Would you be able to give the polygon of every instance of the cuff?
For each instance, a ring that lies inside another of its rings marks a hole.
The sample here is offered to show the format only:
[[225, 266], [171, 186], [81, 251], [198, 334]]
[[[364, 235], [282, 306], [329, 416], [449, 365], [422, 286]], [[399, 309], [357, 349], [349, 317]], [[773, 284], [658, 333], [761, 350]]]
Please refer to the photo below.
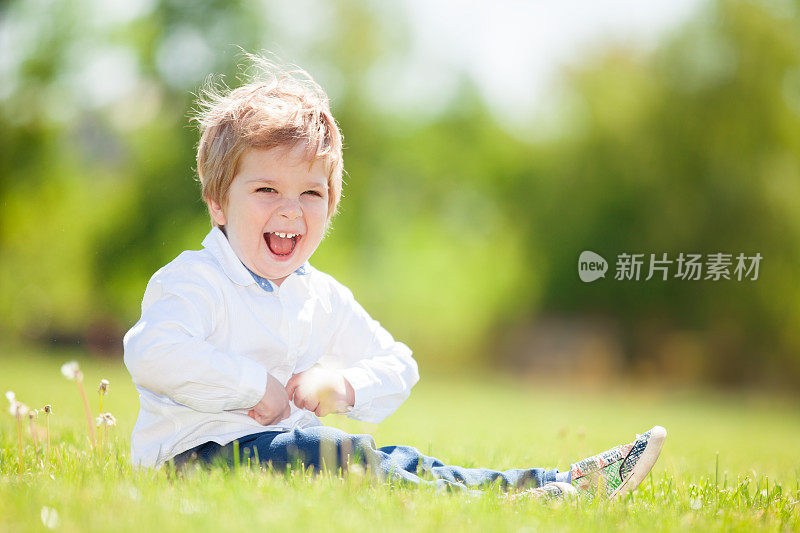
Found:
[[351, 411], [359, 410], [369, 404], [375, 398], [374, 381], [367, 370], [357, 367], [353, 367], [342, 370], [342, 373], [351, 385], [354, 392], [354, 404]]
[[266, 368], [254, 360], [247, 358], [243, 358], [243, 363], [240, 370], [240, 377], [239, 384], [237, 389], [238, 393], [236, 400], [237, 405], [231, 407], [234, 409], [249, 409], [256, 405], [263, 397], [266, 390], [268, 374]]

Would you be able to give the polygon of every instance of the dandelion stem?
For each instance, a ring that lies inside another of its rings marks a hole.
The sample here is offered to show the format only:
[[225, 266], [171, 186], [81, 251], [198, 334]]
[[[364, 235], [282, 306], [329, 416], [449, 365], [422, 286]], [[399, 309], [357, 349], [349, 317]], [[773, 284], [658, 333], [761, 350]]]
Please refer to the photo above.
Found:
[[47, 427], [46, 436], [47, 440], [46, 459], [48, 466], [50, 463], [50, 449], [51, 445], [50, 436], [50, 416], [49, 411], [46, 415], [46, 423]]
[[23, 472], [23, 462], [22, 449], [23, 445], [22, 436], [22, 425], [21, 418], [18, 413], [16, 417], [17, 418], [18, 436], [18, 446], [19, 468], [19, 474], [21, 475]]
[[98, 433], [99, 445], [102, 451], [104, 445], [104, 441], [107, 441], [108, 433], [107, 427], [104, 429], [103, 425], [107, 426], [108, 419], [105, 416], [103, 410], [103, 398], [108, 391], [109, 383], [108, 379], [101, 379], [98, 390], [99, 400], [99, 410], [97, 419], [99, 428]]
[[85, 392], [82, 381], [81, 379], [75, 379], [84, 405], [87, 422], [90, 438], [91, 443], [94, 448], [97, 445], [91, 411]]
[[33, 416], [29, 417], [29, 427], [32, 439], [34, 443], [35, 451], [38, 455], [38, 441], [34, 425]]

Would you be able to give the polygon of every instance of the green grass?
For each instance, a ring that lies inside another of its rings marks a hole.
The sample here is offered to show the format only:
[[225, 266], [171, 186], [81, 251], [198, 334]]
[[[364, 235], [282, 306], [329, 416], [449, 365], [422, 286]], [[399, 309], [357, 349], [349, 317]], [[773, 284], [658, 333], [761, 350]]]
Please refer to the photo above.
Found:
[[[492, 491], [481, 497], [438, 493], [425, 489], [382, 486], [359, 477], [313, 476], [297, 471], [288, 476], [247, 469], [198, 471], [173, 479], [164, 472], [134, 469], [129, 464], [129, 436], [138, 412], [138, 399], [120, 360], [96, 360], [80, 352], [43, 354], [26, 350], [4, 349], [0, 391], [13, 390], [19, 399], [34, 408], [52, 403], [51, 438], [58, 451], [47, 464], [41, 450], [36, 454], [25, 426], [24, 471], [19, 475], [16, 420], [5, 411], [0, 418], [0, 531], [43, 530], [42, 508], [55, 509], [59, 531], [112, 530], [228, 530], [251, 527], [303, 530], [453, 530], [482, 531], [634, 529], [649, 530], [799, 530], [800, 486], [800, 413], [797, 400], [765, 395], [634, 389], [572, 391], [495, 377], [487, 381], [476, 377], [424, 377], [404, 407], [378, 427], [333, 416], [324, 421], [349, 431], [371, 433], [379, 445], [409, 444], [453, 464], [503, 469], [527, 466], [566, 467], [569, 462], [611, 447], [658, 423], [669, 430], [665, 448], [650, 478], [624, 501], [563, 504], [538, 501], [508, 501]], [[120, 420], [105, 451], [90, 451], [82, 406], [74, 383], [61, 377], [60, 364], [72, 358], [80, 361], [93, 409], [97, 409], [96, 386], [102, 377], [112, 382], [103, 406]], [[43, 417], [36, 424], [43, 431]]]

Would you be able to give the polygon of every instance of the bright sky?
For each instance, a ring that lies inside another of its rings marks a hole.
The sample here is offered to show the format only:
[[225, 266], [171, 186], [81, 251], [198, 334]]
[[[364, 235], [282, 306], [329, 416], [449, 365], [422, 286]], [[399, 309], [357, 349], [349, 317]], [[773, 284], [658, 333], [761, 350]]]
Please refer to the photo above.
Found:
[[[436, 80], [435, 70], [443, 71], [442, 66], [464, 67], [479, 82], [481, 89], [499, 112], [512, 118], [523, 112], [535, 111], [548, 99], [547, 91], [561, 67], [610, 42], [637, 47], [652, 47], [664, 35], [706, 4], [706, 0], [452, 0], [405, 0], [415, 35], [415, 55], [419, 63], [413, 68], [423, 80], [430, 75]], [[427, 90], [442, 88], [443, 98], [449, 82], [445, 76], [439, 75], [438, 83], [426, 83]]]

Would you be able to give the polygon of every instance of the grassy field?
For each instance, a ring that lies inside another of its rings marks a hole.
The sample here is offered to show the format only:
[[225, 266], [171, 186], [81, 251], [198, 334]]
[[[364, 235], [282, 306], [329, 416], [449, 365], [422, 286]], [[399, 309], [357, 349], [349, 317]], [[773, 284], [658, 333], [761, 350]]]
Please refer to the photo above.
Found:
[[[80, 352], [41, 353], [9, 348], [3, 350], [0, 391], [13, 390], [19, 400], [34, 408], [52, 403], [50, 460], [46, 462], [42, 442], [46, 419], [36, 418], [41, 448], [36, 453], [26, 424], [24, 434], [23, 474], [18, 473], [17, 421], [5, 411], [0, 420], [0, 531], [23, 531], [53, 528], [60, 531], [195, 530], [232, 530], [254, 526], [298, 530], [464, 530], [468, 531], [601, 530], [616, 528], [639, 530], [796, 530], [800, 529], [800, 404], [797, 400], [763, 395], [617, 388], [613, 391], [567, 390], [495, 377], [488, 381], [475, 377], [424, 377], [405, 406], [378, 427], [331, 415], [324, 422], [349, 431], [372, 433], [379, 445], [410, 444], [449, 463], [502, 469], [533, 466], [566, 468], [570, 462], [611, 447], [658, 423], [669, 430], [665, 448], [649, 480], [626, 500], [565, 503], [530, 500], [509, 501], [493, 491], [481, 497], [382, 486], [359, 477], [311, 476], [298, 472], [286, 477], [243, 468], [233, 471], [192, 472], [181, 478], [170, 478], [165, 472], [133, 469], [129, 463], [129, 437], [139, 408], [136, 393], [120, 360], [96, 360]], [[61, 377], [60, 365], [73, 358], [80, 361], [93, 410], [98, 410], [97, 384], [102, 377], [111, 380], [111, 390], [103, 405], [118, 418], [118, 426], [110, 428], [109, 444], [103, 451], [91, 451], [81, 402], [75, 384]]]

